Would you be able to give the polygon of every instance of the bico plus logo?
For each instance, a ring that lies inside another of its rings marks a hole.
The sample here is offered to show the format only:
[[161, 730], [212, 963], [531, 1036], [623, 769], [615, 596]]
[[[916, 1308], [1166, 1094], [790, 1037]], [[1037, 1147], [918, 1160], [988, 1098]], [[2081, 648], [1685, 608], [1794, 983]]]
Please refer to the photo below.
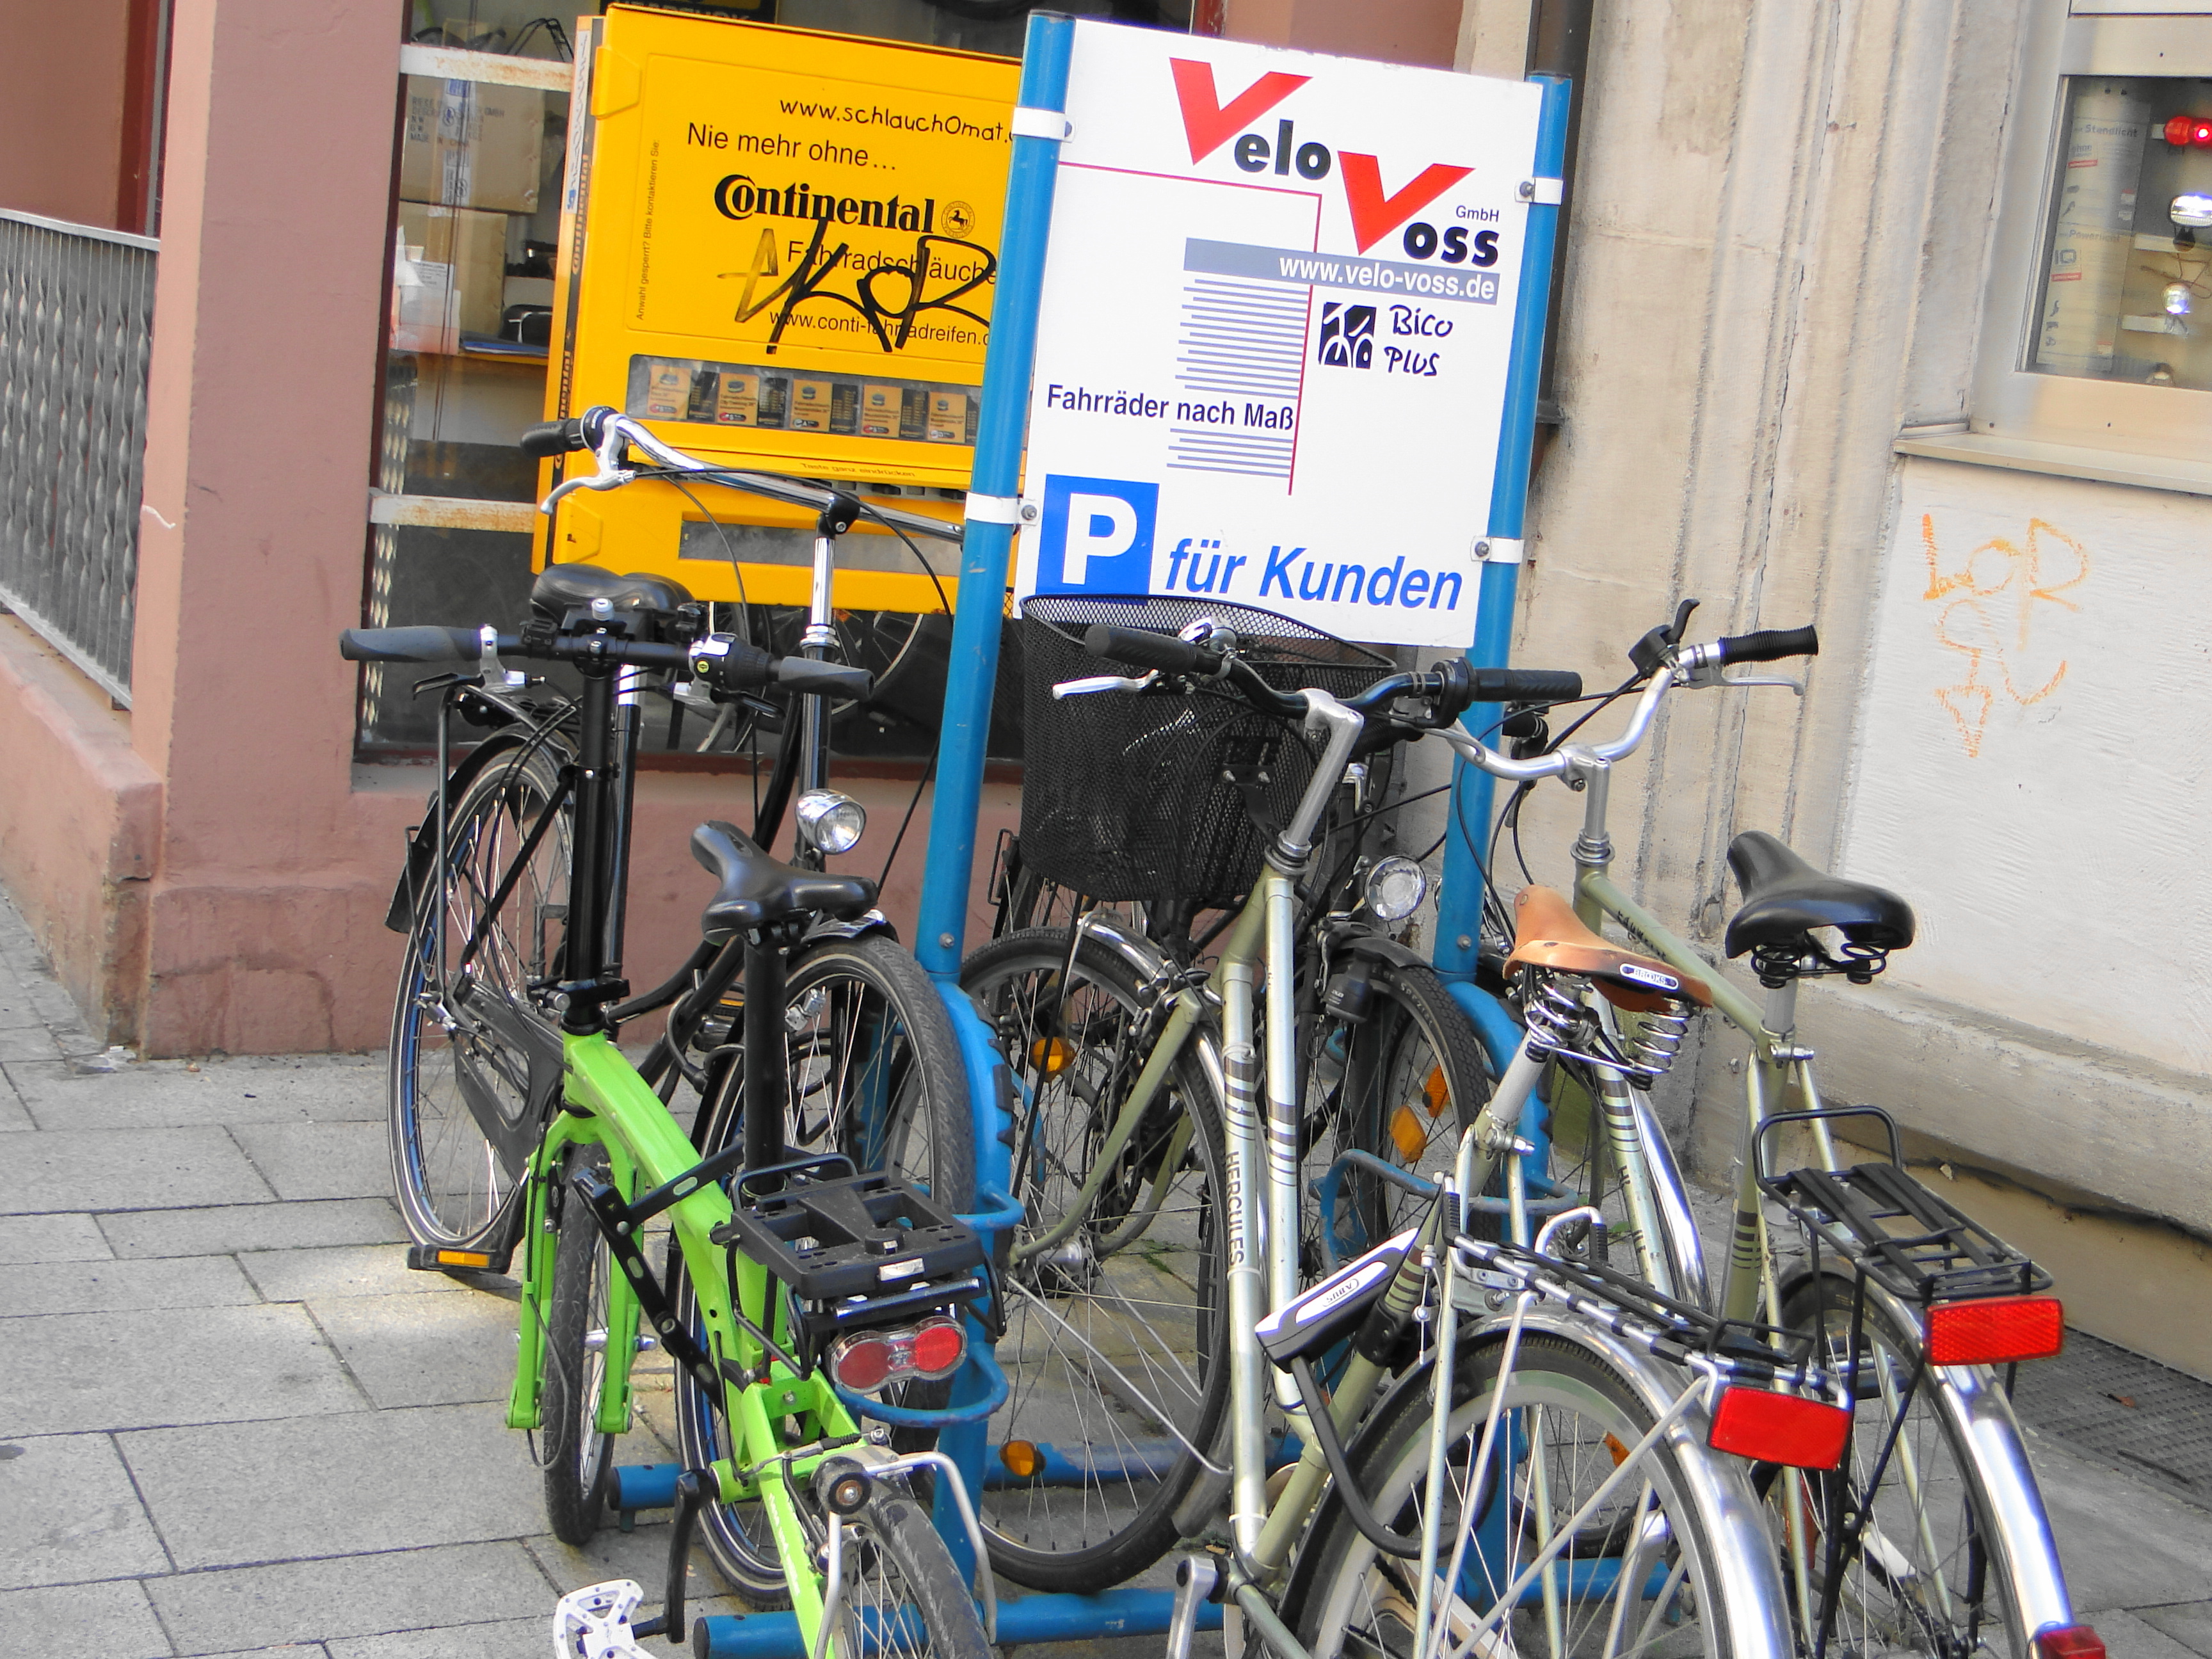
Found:
[[1158, 485], [1150, 483], [1049, 474], [1046, 477], [1041, 520], [1036, 591], [1041, 593], [1144, 594], [1150, 590]]
[[1372, 367], [1376, 310], [1373, 306], [1324, 301], [1316, 356], [1322, 365], [1366, 369]]

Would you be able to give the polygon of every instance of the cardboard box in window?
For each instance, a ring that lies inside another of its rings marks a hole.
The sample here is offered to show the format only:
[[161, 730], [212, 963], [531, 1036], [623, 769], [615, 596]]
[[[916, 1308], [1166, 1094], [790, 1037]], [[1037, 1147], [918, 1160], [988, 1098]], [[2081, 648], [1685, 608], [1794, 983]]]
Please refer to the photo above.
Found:
[[458, 354], [462, 334], [498, 335], [502, 321], [507, 222], [505, 214], [403, 201], [400, 204], [392, 295], [392, 346], [394, 350]]
[[535, 213], [539, 201], [545, 116], [545, 93], [538, 88], [418, 76], [406, 76], [406, 106], [400, 168], [400, 196], [405, 200], [515, 213]]

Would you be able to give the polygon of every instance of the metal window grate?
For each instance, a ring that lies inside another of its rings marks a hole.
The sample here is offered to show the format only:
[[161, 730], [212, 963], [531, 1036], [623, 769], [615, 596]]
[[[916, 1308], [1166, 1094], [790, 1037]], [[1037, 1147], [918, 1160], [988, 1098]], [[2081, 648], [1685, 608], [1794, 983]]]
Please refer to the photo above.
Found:
[[120, 702], [128, 703], [149, 350], [158, 244], [151, 240], [0, 210], [0, 600]]

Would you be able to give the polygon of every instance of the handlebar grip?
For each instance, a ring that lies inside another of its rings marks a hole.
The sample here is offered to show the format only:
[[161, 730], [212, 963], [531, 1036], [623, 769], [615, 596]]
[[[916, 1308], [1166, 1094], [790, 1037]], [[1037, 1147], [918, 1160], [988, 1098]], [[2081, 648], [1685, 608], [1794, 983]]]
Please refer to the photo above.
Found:
[[348, 661], [421, 663], [475, 662], [481, 657], [481, 639], [477, 629], [430, 626], [378, 629], [348, 629], [340, 633], [339, 654]]
[[799, 693], [819, 694], [865, 701], [872, 690], [872, 678], [868, 670], [804, 658], [786, 657], [778, 661], [775, 672], [777, 684]]
[[1098, 623], [1089, 627], [1085, 636], [1085, 648], [1089, 653], [1131, 665], [1176, 674], [1212, 673], [1219, 670], [1221, 654], [1168, 634]]
[[1794, 657], [1818, 655], [1819, 645], [1816, 629], [1809, 624], [1800, 629], [1763, 630], [1739, 636], [1724, 636], [1717, 641], [1720, 664], [1773, 661]]
[[538, 423], [527, 428], [518, 441], [518, 446], [525, 453], [538, 459], [548, 459], [565, 453], [587, 448], [580, 418], [573, 418]]
[[1474, 702], [1557, 702], [1579, 699], [1583, 694], [1582, 677], [1574, 672], [1506, 668], [1480, 668], [1473, 670]]

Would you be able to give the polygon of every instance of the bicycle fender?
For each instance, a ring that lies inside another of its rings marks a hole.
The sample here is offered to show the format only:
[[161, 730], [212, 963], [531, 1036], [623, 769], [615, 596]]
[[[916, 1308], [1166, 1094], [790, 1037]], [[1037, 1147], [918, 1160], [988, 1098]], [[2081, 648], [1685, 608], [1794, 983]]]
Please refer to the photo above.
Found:
[[1397, 968], [1430, 969], [1431, 963], [1416, 951], [1379, 932], [1355, 929], [1333, 934], [1330, 942], [1331, 951], [1344, 952]]
[[874, 934], [884, 934], [895, 943], [898, 941], [898, 933], [895, 927], [880, 910], [872, 909], [850, 921], [842, 921], [825, 917], [817, 917], [808, 926], [801, 943], [800, 951], [826, 939], [850, 941]]
[[[434, 789], [428, 798], [422, 819], [410, 828], [407, 855], [383, 921], [387, 929], [404, 935], [411, 931], [420, 896], [426, 891], [430, 871], [438, 854], [434, 826], [437, 813], [438, 793]], [[456, 800], [494, 760], [522, 746], [521, 739], [493, 738], [465, 756], [448, 775], [444, 787], [448, 801]]]

